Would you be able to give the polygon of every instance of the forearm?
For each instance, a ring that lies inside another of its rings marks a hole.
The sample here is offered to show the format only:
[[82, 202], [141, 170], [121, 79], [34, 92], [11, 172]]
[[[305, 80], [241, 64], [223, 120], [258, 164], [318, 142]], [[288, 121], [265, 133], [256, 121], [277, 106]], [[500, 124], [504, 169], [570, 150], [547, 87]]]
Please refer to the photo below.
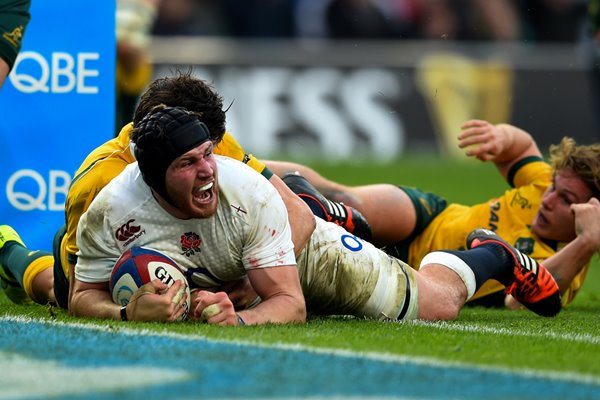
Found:
[[483, 120], [475, 120], [466, 121], [461, 127], [463, 131], [459, 136], [459, 148], [464, 148], [468, 156], [477, 158], [482, 161], [490, 161], [494, 162], [500, 173], [506, 178], [512, 166], [518, 161], [526, 157], [533, 156], [541, 157], [541, 153], [531, 135], [525, 131], [510, 124], [499, 124], [495, 125]]
[[120, 306], [113, 302], [108, 291], [89, 289], [82, 291], [74, 291], [71, 300], [69, 311], [71, 315], [79, 317], [92, 317], [106, 319], [120, 320]]
[[569, 288], [575, 277], [590, 260], [597, 248], [594, 244], [582, 237], [578, 237], [558, 252], [544, 261], [542, 263], [554, 277], [562, 294]]
[[250, 325], [255, 324], [278, 323], [304, 323], [306, 320], [306, 312], [305, 303], [303, 297], [298, 297], [287, 294], [274, 295], [268, 299], [264, 300], [255, 307], [251, 309], [241, 311], [238, 313], [245, 323]]
[[502, 152], [496, 156], [494, 162], [499, 165], [510, 164], [518, 160], [528, 156], [542, 156], [532, 136], [527, 132], [513, 125], [501, 123], [495, 126], [503, 133], [505, 142], [504, 147]]
[[73, 292], [75, 281], [74, 277], [75, 273], [74, 274], [75, 265], [69, 262], [68, 267], [69, 277], [68, 275], [69, 284], [68, 301], [67, 310], [71, 310], [71, 307]]
[[295, 322], [300, 323], [306, 321], [306, 306], [298, 274], [297, 266], [288, 266], [253, 269], [248, 272], [248, 276], [257, 293], [262, 298], [262, 302], [252, 309], [241, 311], [240, 315], [247, 324], [282, 323]]

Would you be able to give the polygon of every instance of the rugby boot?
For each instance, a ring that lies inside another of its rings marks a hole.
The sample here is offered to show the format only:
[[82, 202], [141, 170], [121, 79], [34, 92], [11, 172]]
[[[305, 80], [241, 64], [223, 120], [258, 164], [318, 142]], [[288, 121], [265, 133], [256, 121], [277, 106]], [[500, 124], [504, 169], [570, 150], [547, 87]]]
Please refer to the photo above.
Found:
[[[6, 269], [0, 263], [0, 285], [6, 296], [13, 302], [17, 304], [22, 304], [31, 302], [29, 298], [24, 290], [11, 272]], [[0, 225], [0, 253], [8, 242], [14, 241], [25, 247], [23, 242], [15, 230], [11, 227], [7, 225]]]
[[562, 306], [559, 288], [555, 280], [547, 269], [536, 261], [514, 248], [492, 231], [485, 229], [476, 229], [470, 233], [467, 239], [467, 248], [474, 248], [487, 243], [495, 243], [501, 245], [510, 255], [514, 261], [513, 281], [502, 282], [506, 287], [505, 292], [511, 295], [525, 307], [539, 315], [549, 317], [554, 316], [560, 312]]
[[339, 202], [332, 201], [327, 199], [311, 184], [302, 176], [296, 173], [285, 174], [282, 179], [290, 189], [306, 202], [311, 208], [314, 214], [329, 222], [332, 222], [344, 228], [349, 232], [367, 241], [371, 239], [372, 235], [372, 230], [369, 224], [362, 214], [354, 208]]

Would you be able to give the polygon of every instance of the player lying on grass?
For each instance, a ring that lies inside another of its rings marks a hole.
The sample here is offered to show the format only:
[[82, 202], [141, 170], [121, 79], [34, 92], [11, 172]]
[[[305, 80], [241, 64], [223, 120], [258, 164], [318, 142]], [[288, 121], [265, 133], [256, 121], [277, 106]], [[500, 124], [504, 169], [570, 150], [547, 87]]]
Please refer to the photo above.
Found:
[[[60, 257], [56, 257], [56, 278], [54, 290], [52, 284], [52, 270], [48, 268], [54, 261], [48, 253], [41, 252], [31, 253], [22, 246], [9, 246], [3, 250], [0, 241], [0, 264], [10, 270], [7, 281], [18, 286], [18, 282], [23, 281], [23, 271], [27, 271], [24, 281], [29, 293], [35, 292], [34, 299], [43, 304], [54, 299], [54, 291], [58, 293], [57, 299], [64, 298], [62, 305], [66, 306], [68, 283], [64, 277], [68, 273], [68, 269], [60, 267], [68, 265], [66, 260], [76, 260], [75, 227], [81, 214], [87, 207], [97, 192], [126, 165], [134, 160], [129, 148], [129, 133], [132, 126], [127, 126], [122, 131], [118, 138], [108, 142], [92, 153], [86, 160], [78, 172], [68, 197], [66, 210], [68, 225], [67, 234], [62, 241], [60, 235], [55, 242], [55, 254], [59, 254], [57, 247], [61, 246]], [[153, 83], [142, 98], [136, 117], [136, 121], [157, 102], [164, 102], [168, 104], [184, 104], [193, 109], [204, 112], [205, 120], [212, 126], [209, 120], [218, 119], [222, 114], [220, 97], [203, 83], [187, 74], [176, 77], [160, 79]], [[291, 198], [279, 187], [288, 208], [292, 224], [293, 239], [298, 250], [303, 235], [294, 233], [304, 230], [304, 238], [312, 229], [307, 218], [300, 211], [294, 218], [294, 208], [301, 210], [294, 204], [295, 196]], [[323, 215], [326, 219], [341, 223], [350, 222], [344, 226], [351, 230], [353, 220], [356, 227], [361, 228], [362, 236], [368, 236], [368, 225], [356, 223], [361, 221], [360, 215], [352, 212], [350, 208], [332, 204], [327, 204], [333, 209], [349, 210], [337, 216]], [[224, 141], [218, 145], [217, 150], [224, 149], [221, 154], [229, 154], [244, 160], [250, 165], [265, 168], [255, 158], [244, 153], [227, 132]], [[17, 234], [8, 227], [0, 227], [0, 236], [4, 231], [4, 237], [20, 242]], [[277, 186], [277, 180], [272, 176], [271, 180]], [[217, 105], [212, 106], [217, 99]]]
[[[486, 202], [472, 206], [449, 204], [439, 196], [410, 187], [381, 184], [350, 187], [326, 179], [313, 170], [299, 164], [280, 162], [265, 162], [270, 169], [281, 176], [298, 172], [301, 176], [292, 174], [282, 179], [314, 209], [319, 209], [323, 199], [314, 187], [328, 198], [356, 208], [363, 214], [373, 229], [372, 241], [389, 253], [414, 266], [418, 266], [427, 253], [440, 249], [464, 249], [465, 238], [474, 228], [485, 227], [495, 232], [510, 244], [543, 264], [553, 275], [559, 285], [565, 306], [571, 302], [583, 284], [591, 258], [600, 246], [600, 144], [576, 145], [574, 140], [567, 138], [550, 148], [550, 165], [544, 161], [535, 141], [527, 132], [508, 124], [493, 125], [485, 121], [472, 120], [465, 123], [459, 138], [459, 147], [468, 149], [467, 155], [481, 160], [494, 162], [501, 175], [514, 188]], [[474, 299], [481, 298], [487, 304], [502, 305], [506, 302], [502, 285], [490, 280], [475, 294]], [[513, 301], [507, 296], [507, 305], [514, 306]], [[465, 189], [470, 189], [468, 178]]]
[[[444, 320], [456, 318], [465, 302], [487, 279], [497, 279], [510, 287], [513, 294], [537, 314], [551, 316], [561, 311], [560, 296], [556, 283], [547, 271], [488, 231], [477, 231], [467, 240], [471, 250], [430, 253], [425, 257], [418, 271], [349, 233], [336, 224], [317, 219], [315, 229], [296, 259], [285, 206], [274, 188], [257, 173], [239, 161], [213, 155], [213, 146], [220, 141], [201, 121], [202, 116], [184, 109], [159, 106], [138, 124], [132, 133], [138, 163], [130, 165], [98, 194], [81, 219], [77, 231], [78, 259], [76, 265], [70, 311], [75, 315], [114, 319], [122, 319], [120, 306], [114, 303], [109, 292], [109, 280], [113, 266], [123, 252], [134, 246], [153, 248], [172, 258], [183, 269], [191, 287], [200, 289], [192, 293], [192, 317], [199, 318], [204, 309], [216, 303], [220, 312], [208, 319], [209, 324], [238, 325], [241, 320], [248, 324], [303, 322], [307, 312], [326, 315], [351, 315], [374, 318]], [[183, 314], [185, 298], [176, 300], [177, 284], [170, 288], [156, 279], [142, 289], [152, 294], [139, 297], [124, 308], [127, 319], [145, 321], [174, 321]], [[217, 290], [224, 283], [247, 277], [262, 300], [257, 306], [237, 312], [227, 293]], [[135, 236], [115, 235], [127, 227], [138, 226]], [[190, 248], [183, 239], [191, 235], [198, 238], [196, 247]]]
[[[133, 123], [125, 126], [118, 136], [95, 149], [84, 161], [76, 173], [69, 190], [65, 204], [66, 225], [57, 232], [53, 245], [53, 254], [41, 251], [33, 253], [23, 248], [3, 249], [0, 241], [0, 277], [6, 292], [13, 301], [18, 302], [25, 296], [22, 285], [29, 297], [40, 304], [57, 303], [66, 309], [68, 304], [69, 280], [77, 259], [76, 230], [79, 219], [100, 190], [129, 164], [135, 161], [130, 145], [130, 133], [134, 124], [138, 123], [156, 105], [182, 106], [203, 115], [203, 120], [210, 130], [220, 134], [225, 131], [225, 114], [222, 97], [207, 83], [194, 77], [189, 72], [154, 80], [141, 97]], [[314, 227], [314, 221], [308, 207], [276, 176], [251, 154], [247, 154], [229, 133], [225, 132], [223, 139], [215, 148], [215, 153], [231, 157], [244, 162], [260, 173], [272, 183], [284, 200], [290, 221], [296, 253], [303, 246]], [[370, 236], [370, 229], [360, 214], [348, 207], [329, 203], [332, 209], [325, 217], [364, 238]], [[243, 282], [237, 286], [232, 286], [232, 297], [237, 298], [241, 305], [253, 296], [250, 291], [246, 297]], [[0, 227], [0, 234], [19, 242], [25, 246], [11, 227]]]

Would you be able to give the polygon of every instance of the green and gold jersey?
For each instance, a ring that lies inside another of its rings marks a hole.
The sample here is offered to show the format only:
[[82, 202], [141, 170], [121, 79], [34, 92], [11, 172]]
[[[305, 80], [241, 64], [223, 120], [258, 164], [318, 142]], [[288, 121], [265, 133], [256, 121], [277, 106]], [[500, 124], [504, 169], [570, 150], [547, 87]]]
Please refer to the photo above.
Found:
[[9, 71], [13, 67], [21, 47], [26, 28], [30, 20], [30, 0], [5, 0], [0, 3], [0, 57], [9, 65]]
[[[464, 249], [468, 234], [474, 229], [482, 227], [492, 230], [513, 246], [537, 260], [542, 261], [555, 254], [557, 250], [553, 245], [540, 240], [532, 233], [530, 227], [541, 204], [544, 192], [552, 183], [552, 171], [551, 166], [537, 158], [518, 166], [513, 176], [513, 189], [507, 190], [504, 194], [485, 203], [469, 206], [451, 204], [435, 218], [431, 222], [427, 227], [409, 246], [408, 264], [417, 267], [424, 256], [431, 251], [442, 249]], [[569, 304], [582, 285], [589, 265], [586, 265], [574, 280], [567, 292], [563, 296], [563, 304]], [[502, 290], [503, 286], [495, 281], [489, 281], [476, 292], [473, 299]]]
[[[78, 249], [76, 243], [76, 231], [79, 220], [99, 191], [124, 169], [129, 164], [135, 162], [130, 146], [130, 133], [132, 129], [131, 123], [122, 128], [118, 136], [104, 143], [89, 154], [75, 174], [70, 186], [65, 205], [67, 231], [61, 243], [61, 262], [66, 275], [68, 278], [68, 266], [67, 261], [73, 265], [76, 261], [76, 254]], [[243, 149], [230, 133], [226, 132], [221, 142], [214, 149], [215, 154], [231, 157], [245, 163], [268, 179], [273, 175], [263, 163], [250, 154], [245, 153]]]

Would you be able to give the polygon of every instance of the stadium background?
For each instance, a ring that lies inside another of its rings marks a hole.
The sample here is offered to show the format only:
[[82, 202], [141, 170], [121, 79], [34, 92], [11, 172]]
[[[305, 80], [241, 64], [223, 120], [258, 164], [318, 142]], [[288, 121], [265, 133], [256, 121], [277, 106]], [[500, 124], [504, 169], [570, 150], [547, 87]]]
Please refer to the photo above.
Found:
[[598, 112], [594, 76], [596, 48], [587, 18], [588, 1], [572, 0], [432, 0], [341, 0], [248, 1], [187, 1], [163, 2], [154, 30], [151, 51], [157, 77], [168, 74], [175, 65], [195, 65], [200, 76], [212, 81], [233, 105], [228, 115], [229, 126], [239, 139], [259, 156], [270, 157], [274, 154], [305, 158], [310, 155], [334, 161], [365, 155], [381, 161], [389, 161], [419, 151], [456, 155], [454, 138], [461, 122], [471, 118], [489, 119], [493, 122], [509, 121], [535, 134], [542, 149], [568, 134], [583, 142], [598, 141]]

